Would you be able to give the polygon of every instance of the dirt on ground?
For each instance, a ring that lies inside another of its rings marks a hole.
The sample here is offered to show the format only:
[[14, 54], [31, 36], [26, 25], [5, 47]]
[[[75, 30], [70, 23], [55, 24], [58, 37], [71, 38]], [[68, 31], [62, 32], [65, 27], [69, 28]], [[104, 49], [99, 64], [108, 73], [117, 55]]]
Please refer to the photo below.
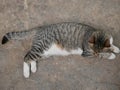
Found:
[[[59, 56], [54, 56], [40, 60], [39, 59], [38, 66], [38, 70], [35, 74], [31, 74], [30, 78], [26, 79], [23, 76], [23, 58], [30, 46], [29, 40], [25, 40], [21, 41], [12, 41], [3, 46], [0, 43], [0, 90], [120, 90], [120, 54], [117, 54], [116, 60], [101, 59], [97, 57], [85, 58], [81, 56], [77, 55], [71, 55], [63, 57]], [[120, 33], [120, 0], [0, 0], [0, 42], [5, 33], [12, 31], [18, 31], [27, 30], [34, 27], [50, 24], [62, 22], [79, 22], [87, 24], [92, 26], [98, 29], [102, 29], [107, 31], [113, 35], [114, 39], [114, 44], [120, 48], [120, 37], [119, 39]]]

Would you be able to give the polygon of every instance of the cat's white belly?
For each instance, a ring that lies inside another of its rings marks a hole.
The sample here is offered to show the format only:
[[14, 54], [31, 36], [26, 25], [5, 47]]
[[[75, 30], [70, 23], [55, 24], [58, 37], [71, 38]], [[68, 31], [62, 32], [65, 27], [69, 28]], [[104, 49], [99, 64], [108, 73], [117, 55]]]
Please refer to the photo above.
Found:
[[83, 50], [79, 48], [75, 50], [72, 50], [68, 51], [64, 49], [59, 48], [56, 44], [53, 44], [49, 49], [44, 51], [43, 55], [46, 56], [58, 55], [65, 56], [72, 54], [77, 54], [81, 55], [83, 51]]

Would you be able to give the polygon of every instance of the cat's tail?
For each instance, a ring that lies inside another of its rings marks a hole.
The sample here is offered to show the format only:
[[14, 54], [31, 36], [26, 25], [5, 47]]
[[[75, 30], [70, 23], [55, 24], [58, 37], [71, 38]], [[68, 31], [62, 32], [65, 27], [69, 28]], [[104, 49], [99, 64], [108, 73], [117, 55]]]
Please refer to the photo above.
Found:
[[31, 33], [35, 33], [35, 31], [31, 30], [27, 30], [29, 31], [21, 31], [11, 32], [7, 33], [3, 36], [2, 41], [2, 42], [0, 43], [5, 44], [10, 40], [20, 40], [26, 38], [27, 36], [33, 34]]

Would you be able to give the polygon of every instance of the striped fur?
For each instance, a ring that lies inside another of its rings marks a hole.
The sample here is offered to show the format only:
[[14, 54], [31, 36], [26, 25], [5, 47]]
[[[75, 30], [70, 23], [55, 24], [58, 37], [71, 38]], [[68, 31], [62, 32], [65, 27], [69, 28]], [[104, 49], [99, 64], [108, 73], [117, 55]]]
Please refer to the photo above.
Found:
[[[25, 56], [24, 59], [24, 67], [27, 67], [26, 69], [24, 68], [24, 75], [26, 78], [29, 77], [30, 69], [29, 69], [31, 64], [31, 69], [34, 73], [36, 70], [36, 63], [32, 61], [36, 61], [40, 58], [44, 56], [48, 56], [48, 54], [53, 55], [61, 55], [68, 54], [66, 55], [73, 54], [78, 54], [84, 56], [90, 56], [95, 54], [93, 53], [99, 53], [103, 51], [104, 47], [110, 48], [112, 45], [112, 41], [110, 44], [110, 38], [111, 36], [107, 34], [103, 31], [97, 30], [90, 26], [84, 24], [71, 22], [64, 22], [66, 23], [61, 23], [49, 25], [39, 27], [31, 29], [32, 30], [17, 32], [12, 32], [8, 33], [4, 36], [2, 40], [2, 44], [4, 44], [8, 42], [10, 40], [17, 40], [26, 38], [27, 35], [32, 35], [33, 39], [33, 42], [31, 48]], [[119, 51], [118, 47], [117, 49], [116, 48], [117, 52]], [[58, 53], [57, 51], [58, 49]], [[26, 73], [27, 72], [29, 73]]]

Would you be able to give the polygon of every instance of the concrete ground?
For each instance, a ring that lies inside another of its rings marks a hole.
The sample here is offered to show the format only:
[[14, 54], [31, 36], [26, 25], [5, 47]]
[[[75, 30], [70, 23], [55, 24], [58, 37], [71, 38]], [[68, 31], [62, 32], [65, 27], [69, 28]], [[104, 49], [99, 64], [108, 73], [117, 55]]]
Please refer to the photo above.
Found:
[[[18, 42], [20, 41], [11, 42], [4, 46], [0, 45], [0, 90], [120, 90], [120, 54], [118, 54], [116, 59], [114, 60], [100, 59], [96, 57], [92, 58], [84, 58], [80, 56], [76, 55], [72, 55], [65, 57], [59, 57], [61, 56], [55, 57], [55, 56], [48, 58], [38, 62], [38, 69], [37, 73], [31, 75], [30, 79], [25, 79], [22, 74], [23, 60], [24, 56], [28, 49], [29, 45], [29, 40], [26, 40]], [[120, 33], [120, 0], [0, 0], [0, 42], [4, 34], [11, 31], [20, 31], [38, 26], [55, 23], [68, 21], [81, 22], [92, 26], [99, 29], [103, 29], [107, 31], [113, 35], [114, 39], [114, 43], [120, 48], [120, 37], [119, 39]]]

